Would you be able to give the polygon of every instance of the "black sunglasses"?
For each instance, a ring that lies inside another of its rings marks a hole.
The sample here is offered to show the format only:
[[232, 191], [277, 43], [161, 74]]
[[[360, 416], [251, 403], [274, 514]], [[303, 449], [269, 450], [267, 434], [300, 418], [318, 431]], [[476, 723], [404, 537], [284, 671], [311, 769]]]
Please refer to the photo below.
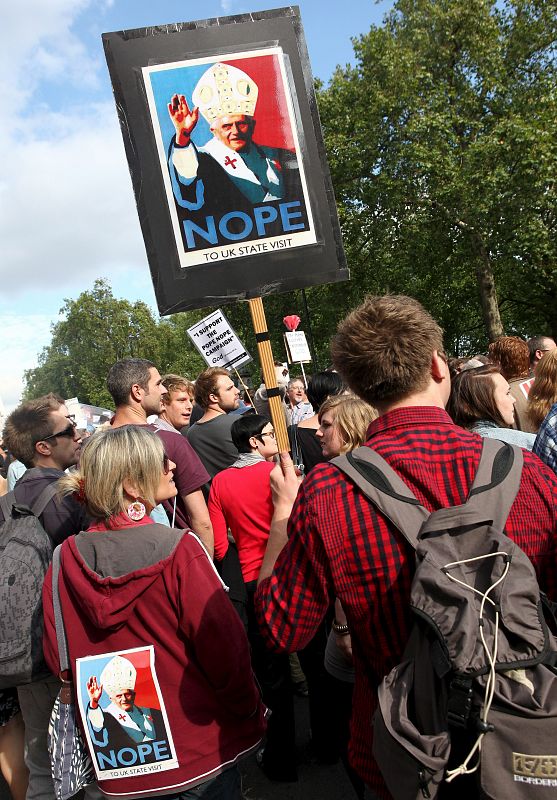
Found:
[[50, 439], [65, 437], [69, 437], [73, 438], [75, 433], [76, 423], [70, 419], [69, 423], [67, 427], [61, 431], [50, 435], [38, 441], [46, 441]]
[[163, 462], [162, 469], [163, 467], [163, 472], [166, 476], [170, 471], [170, 461], [169, 457], [165, 454], [164, 454], [163, 458]]

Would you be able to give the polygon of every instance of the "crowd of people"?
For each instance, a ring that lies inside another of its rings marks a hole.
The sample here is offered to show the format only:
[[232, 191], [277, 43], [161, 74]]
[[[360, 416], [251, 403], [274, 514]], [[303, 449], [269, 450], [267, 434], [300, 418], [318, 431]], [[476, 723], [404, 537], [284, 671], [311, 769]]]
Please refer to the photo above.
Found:
[[[294, 692], [308, 695], [312, 753], [317, 763], [343, 762], [356, 798], [390, 798], [373, 754], [372, 718], [377, 705], [377, 684], [400, 660], [410, 633], [408, 606], [415, 558], [398, 529], [337, 466], [335, 459], [365, 445], [380, 454], [428, 512], [464, 503], [474, 480], [485, 436], [523, 448], [524, 465], [504, 531], [532, 560], [541, 589], [557, 601], [557, 345], [550, 336], [498, 338], [486, 353], [447, 359], [440, 328], [418, 302], [403, 296], [369, 297], [342, 322], [331, 344], [332, 368], [309, 377], [308, 385], [277, 361], [276, 374], [292, 454], [279, 453], [264, 383], [252, 395], [224, 369], [208, 368], [193, 380], [176, 374], [161, 375], [155, 364], [140, 358], [120, 360], [108, 372], [107, 385], [114, 402], [114, 417], [83, 439], [62, 398], [54, 393], [22, 404], [9, 415], [3, 434], [3, 493], [19, 506], [33, 507], [49, 485], [57, 488], [38, 517], [54, 548], [60, 545], [60, 572], [54, 586], [51, 566], [43, 584], [45, 668], [35, 681], [0, 690], [0, 767], [14, 800], [51, 800], [54, 796], [46, 730], [61, 684], [54, 596], [59, 595], [83, 732], [98, 778], [84, 789], [87, 800], [104, 796], [239, 800], [242, 792], [238, 763], [252, 752], [269, 781], [297, 781]], [[12, 509], [0, 507], [0, 525]]]

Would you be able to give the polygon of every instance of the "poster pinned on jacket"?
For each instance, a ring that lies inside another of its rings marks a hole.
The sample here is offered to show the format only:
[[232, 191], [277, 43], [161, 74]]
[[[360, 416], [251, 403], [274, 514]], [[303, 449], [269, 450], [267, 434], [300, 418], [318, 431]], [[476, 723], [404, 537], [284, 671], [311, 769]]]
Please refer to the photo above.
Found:
[[135, 775], [177, 768], [178, 762], [166, 711], [155, 669], [153, 646], [147, 646], [76, 659], [77, 690], [79, 709], [98, 780], [128, 778]]
[[348, 277], [314, 94], [313, 80], [297, 7], [107, 34], [103, 38], [159, 310], [162, 314], [341, 280]]

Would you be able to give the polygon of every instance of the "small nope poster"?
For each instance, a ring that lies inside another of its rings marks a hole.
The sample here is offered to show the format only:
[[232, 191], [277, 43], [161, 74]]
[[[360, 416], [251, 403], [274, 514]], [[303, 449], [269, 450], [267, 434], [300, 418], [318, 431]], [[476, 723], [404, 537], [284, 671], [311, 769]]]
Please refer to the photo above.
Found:
[[259, 296], [348, 278], [330, 177], [325, 157], [309, 61], [297, 6], [267, 11], [102, 35], [159, 310], [163, 314]]

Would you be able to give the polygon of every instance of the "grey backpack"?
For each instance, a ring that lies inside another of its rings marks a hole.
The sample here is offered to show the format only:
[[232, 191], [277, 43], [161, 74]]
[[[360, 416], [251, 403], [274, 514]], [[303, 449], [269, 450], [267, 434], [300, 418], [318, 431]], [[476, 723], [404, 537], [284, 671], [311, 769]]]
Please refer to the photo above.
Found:
[[410, 606], [415, 621], [401, 662], [383, 679], [378, 688], [378, 708], [374, 717], [373, 754], [394, 800], [460, 796], [475, 797], [481, 784], [481, 797], [503, 800], [556, 797], [557, 782], [557, 642], [547, 625], [534, 567], [522, 550], [503, 532], [507, 517], [520, 485], [523, 457], [520, 449], [486, 437], [474, 483], [464, 505], [427, 512], [406, 485], [379, 455], [366, 446], [333, 460], [400, 531], [416, 553], [416, 567], [411, 588]]
[[56, 493], [56, 481], [45, 487], [31, 508], [17, 503], [13, 491], [0, 498], [0, 507], [5, 518], [0, 527], [0, 690], [31, 682], [49, 673], [44, 661], [42, 646], [43, 633], [42, 588], [45, 575], [51, 561], [53, 549], [51, 540], [38, 519]]

